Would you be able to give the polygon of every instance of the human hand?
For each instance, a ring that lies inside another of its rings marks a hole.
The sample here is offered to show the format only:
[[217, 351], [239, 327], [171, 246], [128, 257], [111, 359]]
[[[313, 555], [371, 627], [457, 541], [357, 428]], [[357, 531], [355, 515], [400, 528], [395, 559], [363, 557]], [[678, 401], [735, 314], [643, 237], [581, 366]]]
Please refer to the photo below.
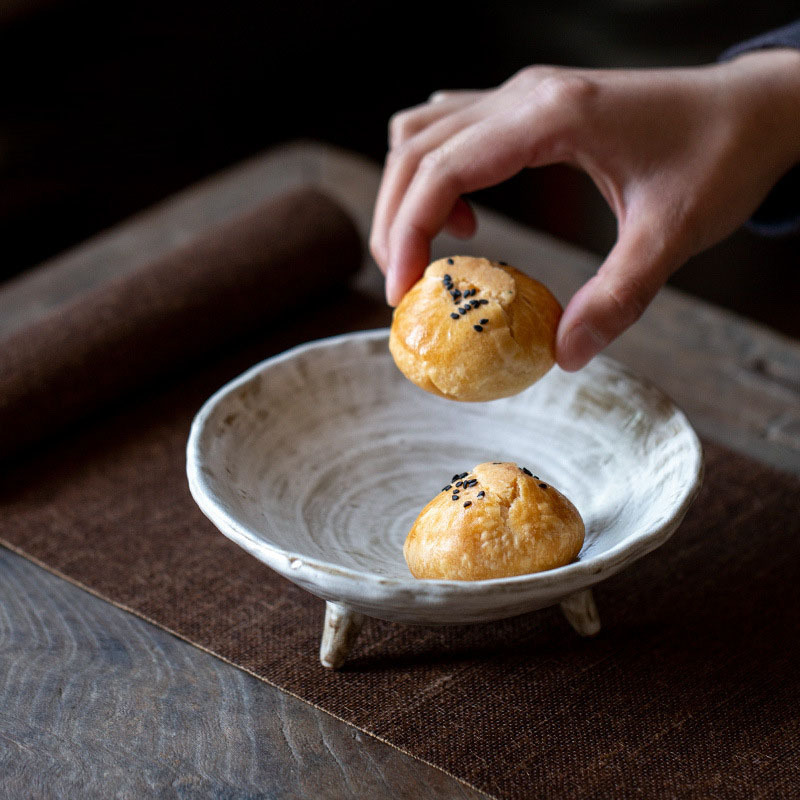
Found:
[[596, 274], [572, 297], [563, 314], [557, 335], [556, 358], [562, 369], [577, 370], [638, 319], [668, 277], [690, 257], [729, 235], [753, 213], [775, 182], [800, 158], [800, 52], [777, 49], [748, 53], [729, 62], [692, 68], [657, 70], [588, 70], [538, 66], [525, 69], [494, 90], [436, 93], [428, 103], [396, 114], [390, 123], [390, 147], [375, 210], [369, 248], [386, 276], [387, 301], [395, 306], [428, 265], [430, 241], [444, 228], [465, 239], [475, 231], [475, 217], [461, 195], [505, 181], [524, 168], [566, 162], [587, 171], [617, 218], [617, 241]]

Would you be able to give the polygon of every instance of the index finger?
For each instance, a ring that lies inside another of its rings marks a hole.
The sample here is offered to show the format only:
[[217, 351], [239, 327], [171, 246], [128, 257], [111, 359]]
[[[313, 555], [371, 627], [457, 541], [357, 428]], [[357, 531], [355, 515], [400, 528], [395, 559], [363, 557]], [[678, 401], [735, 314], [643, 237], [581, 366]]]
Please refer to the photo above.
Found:
[[389, 233], [389, 253], [386, 286], [387, 301], [394, 306], [420, 276], [429, 262], [431, 241], [442, 229], [460, 195], [503, 182], [533, 162], [545, 163], [544, 154], [531, 153], [529, 120], [515, 108], [474, 124], [464, 129], [429, 153], [421, 160], [397, 211]]

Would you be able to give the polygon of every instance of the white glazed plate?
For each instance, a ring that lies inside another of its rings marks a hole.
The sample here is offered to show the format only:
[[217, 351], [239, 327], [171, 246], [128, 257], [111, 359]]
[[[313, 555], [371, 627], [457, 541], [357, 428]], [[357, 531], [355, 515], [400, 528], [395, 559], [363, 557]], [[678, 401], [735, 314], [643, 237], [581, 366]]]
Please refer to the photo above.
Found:
[[[388, 330], [376, 330], [311, 342], [263, 362], [224, 386], [207, 401], [194, 419], [187, 449], [188, 482], [195, 501], [221, 532], [273, 569], [319, 597], [370, 616], [411, 623], [452, 624], [499, 619], [555, 604], [606, 578], [665, 542], [681, 521], [699, 486], [702, 469], [701, 445], [686, 418], [662, 392], [607, 357], [598, 357], [576, 374], [555, 369], [518, 396], [485, 403], [459, 403], [431, 396], [406, 380], [396, 368], [388, 350]], [[480, 462], [510, 460], [528, 468], [574, 501], [586, 524], [586, 541], [576, 562], [538, 574], [472, 582], [416, 580], [410, 573], [402, 555], [403, 540], [420, 510], [457, 473], [469, 470]]]

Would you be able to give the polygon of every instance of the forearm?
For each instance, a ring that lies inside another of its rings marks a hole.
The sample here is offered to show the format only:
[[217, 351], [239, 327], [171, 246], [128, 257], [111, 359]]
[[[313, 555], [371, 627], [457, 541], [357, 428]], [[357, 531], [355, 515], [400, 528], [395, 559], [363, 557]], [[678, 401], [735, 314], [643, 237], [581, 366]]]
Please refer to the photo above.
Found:
[[764, 88], [752, 110], [761, 108], [765, 123], [772, 131], [772, 138], [758, 144], [763, 147], [771, 147], [778, 167], [778, 174], [772, 189], [747, 222], [747, 227], [762, 235], [775, 236], [800, 232], [800, 21], [736, 45], [722, 54], [720, 60], [729, 65], [762, 77]]

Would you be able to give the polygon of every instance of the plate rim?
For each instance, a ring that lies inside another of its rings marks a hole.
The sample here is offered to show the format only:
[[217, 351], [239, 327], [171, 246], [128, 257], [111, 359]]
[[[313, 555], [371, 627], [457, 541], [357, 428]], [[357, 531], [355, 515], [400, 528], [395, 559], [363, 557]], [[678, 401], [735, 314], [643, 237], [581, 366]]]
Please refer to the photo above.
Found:
[[545, 590], [565, 586], [565, 595], [606, 578], [660, 546], [669, 539], [680, 524], [702, 485], [704, 467], [702, 445], [696, 432], [685, 413], [663, 389], [611, 357], [601, 353], [593, 359], [657, 392], [668, 401], [672, 417], [677, 417], [688, 434], [693, 461], [682, 499], [666, 521], [619, 543], [590, 559], [535, 573], [473, 581], [447, 580], [389, 576], [338, 565], [285, 549], [253, 532], [226, 511], [210, 489], [200, 461], [200, 442], [204, 424], [221, 399], [266, 370], [310, 350], [358, 340], [388, 340], [389, 328], [383, 327], [334, 335], [301, 343], [256, 363], [221, 386], [204, 402], [193, 418], [186, 446], [186, 470], [190, 492], [200, 509], [223, 534], [278, 573], [311, 590], [311, 585], [320, 585], [320, 578], [331, 590], [327, 594], [335, 594], [332, 584], [338, 584], [340, 589], [356, 583], [362, 597], [366, 581], [374, 587], [380, 587], [382, 597], [392, 590], [402, 593], [411, 590], [444, 599], [455, 594], [527, 588]]

